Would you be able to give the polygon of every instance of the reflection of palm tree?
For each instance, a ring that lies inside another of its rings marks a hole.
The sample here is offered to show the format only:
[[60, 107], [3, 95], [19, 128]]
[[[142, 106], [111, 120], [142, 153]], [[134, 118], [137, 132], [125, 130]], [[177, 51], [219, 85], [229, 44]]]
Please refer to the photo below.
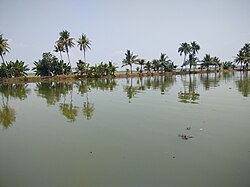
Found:
[[[127, 94], [127, 96], [129, 99], [129, 103], [131, 103], [131, 99], [138, 93], [138, 87], [133, 86], [133, 82], [132, 84], [133, 80], [133, 78], [131, 77], [130, 81], [130, 85], [126, 85], [124, 88], [124, 90]], [[129, 82], [127, 78], [128, 84]]]
[[241, 72], [240, 76], [240, 80], [238, 80], [236, 81], [236, 85], [238, 89], [242, 94], [244, 97], [248, 97], [248, 96], [250, 93], [250, 80], [248, 76], [248, 71], [244, 72], [244, 74], [243, 76]]
[[60, 110], [65, 117], [70, 121], [68, 122], [73, 122], [75, 121], [78, 114], [78, 108], [77, 106], [73, 106], [73, 98], [72, 100], [73, 94], [73, 90], [72, 88], [70, 95], [71, 93], [70, 98], [70, 102], [69, 104], [65, 104], [65, 100], [64, 98], [64, 103], [61, 103], [60, 106]]
[[68, 122], [73, 122], [75, 121], [78, 114], [78, 107], [75, 106], [74, 107], [72, 103], [68, 104], [65, 104], [61, 103], [60, 106], [60, 110], [65, 117], [70, 121]]
[[200, 75], [200, 79], [205, 89], [208, 90], [212, 87], [217, 87], [219, 85], [220, 77], [220, 75], [218, 78], [217, 73], [216, 71], [214, 74], [210, 73], [202, 74]]
[[[180, 100], [179, 102], [185, 103], [198, 104], [198, 102], [197, 102], [199, 99], [200, 94], [198, 93], [196, 89], [197, 89], [197, 82], [194, 76], [192, 81], [192, 79], [190, 73], [189, 75], [189, 79], [188, 84], [186, 80], [183, 82], [184, 87], [184, 91], [185, 92], [181, 91], [178, 93], [178, 97]], [[188, 89], [185, 87], [188, 86]]]
[[3, 127], [7, 129], [8, 128], [12, 125], [13, 121], [14, 123], [16, 119], [16, 115], [15, 117], [16, 114], [14, 109], [7, 105], [5, 105], [1, 108], [3, 109], [0, 109], [0, 122], [3, 126]]
[[83, 109], [83, 115], [87, 118], [85, 119], [90, 120], [92, 118], [94, 111], [94, 104], [93, 103], [89, 103], [88, 101], [86, 102], [84, 102]]

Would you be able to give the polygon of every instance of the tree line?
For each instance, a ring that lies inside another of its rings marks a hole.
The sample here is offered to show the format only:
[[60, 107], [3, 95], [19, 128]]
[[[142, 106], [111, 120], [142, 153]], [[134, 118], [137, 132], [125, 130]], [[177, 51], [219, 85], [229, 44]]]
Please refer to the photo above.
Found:
[[[114, 77], [117, 68], [111, 60], [107, 63], [102, 62], [93, 66], [86, 62], [86, 51], [91, 49], [91, 40], [84, 33], [76, 40], [70, 36], [70, 32], [64, 30], [59, 33], [59, 38], [55, 41], [54, 52], [58, 52], [60, 56], [60, 60], [50, 52], [44, 53], [42, 55], [42, 59], [34, 62], [34, 66], [32, 69], [37, 76], [43, 76], [64, 75], [74, 73], [83, 76], [91, 78], [107, 77], [108, 76]], [[185, 42], [180, 44], [178, 51], [179, 54], [184, 56], [183, 62], [181, 66], [181, 70], [186, 70], [186, 66], [189, 66], [189, 71], [191, 71], [192, 67], [196, 68], [209, 70], [210, 67], [226, 69], [234, 69], [236, 65], [240, 65], [240, 69], [248, 68], [250, 61], [250, 43], [245, 43], [243, 47], [239, 51], [233, 61], [220, 62], [219, 57], [206, 54], [201, 60], [197, 56], [201, 46], [194, 41], [190, 43]], [[145, 71], [149, 72], [153, 71], [158, 72], [173, 72], [177, 67], [172, 60], [170, 60], [166, 53], [161, 53], [159, 59], [154, 59], [151, 61], [147, 61], [146, 59], [140, 58], [128, 49], [125, 54], [125, 57], [122, 61], [122, 67], [129, 66], [128, 72], [132, 74], [133, 70], [132, 65], [137, 65], [136, 70], [141, 73]], [[3, 34], [0, 34], [0, 55], [2, 59], [2, 62], [0, 66], [0, 78], [6, 78], [26, 76], [28, 71], [31, 69], [21, 60], [11, 61], [8, 62], [4, 60], [4, 55], [11, 49], [8, 43], [8, 39], [3, 38]], [[76, 64], [77, 68], [72, 69], [69, 52], [70, 48], [74, 47], [76, 44], [83, 53], [83, 61], [81, 58]], [[63, 60], [63, 53], [67, 54], [67, 60]]]

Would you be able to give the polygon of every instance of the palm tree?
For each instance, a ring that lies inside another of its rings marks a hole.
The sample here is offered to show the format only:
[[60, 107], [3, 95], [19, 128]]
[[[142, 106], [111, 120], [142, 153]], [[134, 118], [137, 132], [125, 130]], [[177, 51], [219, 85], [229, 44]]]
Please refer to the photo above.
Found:
[[65, 52], [64, 47], [62, 44], [57, 42], [55, 46], [54, 44], [54, 49], [55, 47], [54, 52], [59, 52], [60, 54], [61, 61], [62, 59], [63, 61], [62, 56], [62, 52]]
[[218, 68], [216, 67], [221, 65], [219, 57], [215, 57], [217, 56], [213, 57], [212, 58], [212, 65], [216, 66], [215, 67], [215, 70]]
[[129, 51], [131, 50], [127, 50], [127, 53], [125, 53], [125, 59], [123, 59], [122, 64], [123, 64], [122, 67], [129, 65], [130, 67], [131, 75], [132, 73], [132, 64], [136, 63], [138, 61], [137, 57], [139, 56], [132, 54], [134, 53]]
[[243, 50], [240, 50], [235, 59], [235, 62], [238, 64], [240, 64], [240, 68], [242, 71], [242, 64], [244, 61], [244, 54]]
[[213, 60], [213, 57], [210, 56], [210, 54], [206, 54], [202, 61], [204, 63], [201, 64], [202, 68], [203, 66], [207, 67], [207, 72], [209, 68], [209, 65], [211, 65]]
[[3, 63], [5, 63], [3, 56], [4, 55], [5, 55], [7, 51], [8, 53], [10, 48], [8, 43], [7, 42], [8, 40], [3, 38], [3, 34], [0, 34], [0, 55], [2, 59]]
[[140, 66], [140, 73], [144, 72], [143, 71], [143, 68], [142, 68], [145, 63], [145, 59], [140, 59], [139, 58], [138, 63]]
[[200, 49], [200, 46], [194, 41], [192, 42], [191, 43], [191, 53], [194, 55], [196, 55], [196, 52], [197, 54]]
[[243, 51], [244, 56], [244, 60], [243, 61], [245, 62], [242, 62], [246, 65], [247, 69], [250, 62], [250, 43], [246, 43], [241, 50]]
[[144, 67], [144, 68], [147, 72], [151, 72], [152, 65], [150, 61], [147, 61], [147, 62]]
[[58, 34], [60, 35], [58, 42], [57, 40], [56, 43], [57, 45], [61, 45], [64, 46], [65, 49], [68, 57], [69, 64], [71, 65], [69, 55], [69, 48], [74, 47], [75, 43], [73, 42], [74, 38], [70, 38], [70, 32], [66, 31], [68, 30], [64, 30]]
[[91, 39], [90, 41], [85, 34], [82, 34], [79, 38], [77, 42], [79, 47], [80, 47], [80, 51], [83, 51], [84, 55], [84, 60], [86, 63], [86, 58], [85, 54], [87, 49], [91, 49], [90, 47], [91, 43]]
[[190, 44], [189, 44], [185, 42], [186, 43], [182, 43], [179, 45], [181, 45], [178, 49], [178, 54], [179, 52], [181, 57], [183, 53], [184, 55], [184, 59], [183, 63], [181, 67], [188, 65], [186, 63], [186, 55], [190, 53], [191, 49], [191, 48]]

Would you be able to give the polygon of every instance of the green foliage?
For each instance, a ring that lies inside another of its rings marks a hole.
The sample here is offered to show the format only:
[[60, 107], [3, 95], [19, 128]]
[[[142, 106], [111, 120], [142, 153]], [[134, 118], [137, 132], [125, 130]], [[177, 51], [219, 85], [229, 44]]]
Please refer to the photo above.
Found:
[[234, 69], [235, 67], [234, 63], [229, 61], [225, 61], [227, 62], [222, 62], [222, 68], [225, 69]]
[[71, 67], [69, 66], [70, 65], [65, 63], [61, 60], [60, 62], [54, 55], [49, 52], [47, 53], [43, 53], [42, 57], [43, 57], [42, 59], [34, 62], [35, 67], [32, 68], [32, 70], [34, 70], [36, 75], [41, 76], [50, 76], [54, 75], [69, 74], [71, 71]]
[[27, 72], [29, 69], [27, 65], [25, 65], [23, 61], [16, 60], [15, 62], [11, 61], [10, 62], [2, 63], [0, 67], [0, 77], [3, 78], [19, 77], [27, 75]]
[[107, 76], [114, 77], [115, 75], [116, 69], [117, 67], [113, 65], [114, 64], [110, 61], [109, 63], [105, 63], [101, 62], [101, 64], [93, 66], [90, 66], [90, 65], [83, 62], [84, 61], [79, 60], [79, 62], [77, 64], [78, 69], [77, 72], [78, 73], [82, 76], [85, 72], [88, 78], [96, 78], [109, 77]]
[[242, 70], [242, 64], [244, 64], [247, 69], [250, 63], [250, 43], [246, 43], [239, 51], [235, 59], [235, 63], [238, 64], [240, 64]]

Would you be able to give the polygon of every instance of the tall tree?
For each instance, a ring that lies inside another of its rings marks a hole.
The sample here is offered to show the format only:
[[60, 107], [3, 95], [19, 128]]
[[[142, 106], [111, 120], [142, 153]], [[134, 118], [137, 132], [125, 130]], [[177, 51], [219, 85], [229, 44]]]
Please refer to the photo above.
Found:
[[8, 40], [3, 38], [3, 34], [0, 34], [0, 55], [2, 59], [3, 63], [5, 63], [3, 56], [4, 54], [5, 56], [6, 52], [9, 52], [10, 48], [8, 43], [7, 42]]
[[68, 30], [64, 30], [58, 34], [60, 35], [58, 42], [57, 40], [56, 43], [56, 44], [64, 46], [65, 49], [68, 57], [68, 59], [70, 66], [71, 66], [69, 54], [69, 48], [74, 47], [75, 43], [73, 42], [74, 38], [70, 38], [70, 32], [66, 31]]
[[187, 64], [186, 59], [186, 55], [190, 53], [191, 49], [191, 48], [190, 44], [189, 44], [185, 42], [186, 43], [182, 43], [179, 45], [181, 45], [178, 49], [178, 54], [179, 52], [181, 57], [183, 53], [184, 55], [184, 59], [183, 63], [181, 67], [188, 65]]
[[92, 49], [90, 48], [91, 44], [91, 40], [89, 40], [85, 34], [82, 34], [79, 38], [77, 42], [79, 47], [80, 47], [80, 51], [83, 51], [84, 55], [84, 60], [86, 63], [86, 56], [85, 54], [87, 49]]
[[125, 54], [125, 59], [123, 59], [122, 64], [123, 64], [122, 67], [129, 65], [130, 67], [131, 75], [132, 73], [132, 64], [136, 63], [138, 61], [137, 57], [139, 56], [132, 54], [134, 53], [129, 51], [131, 50], [127, 50], [127, 52]]

